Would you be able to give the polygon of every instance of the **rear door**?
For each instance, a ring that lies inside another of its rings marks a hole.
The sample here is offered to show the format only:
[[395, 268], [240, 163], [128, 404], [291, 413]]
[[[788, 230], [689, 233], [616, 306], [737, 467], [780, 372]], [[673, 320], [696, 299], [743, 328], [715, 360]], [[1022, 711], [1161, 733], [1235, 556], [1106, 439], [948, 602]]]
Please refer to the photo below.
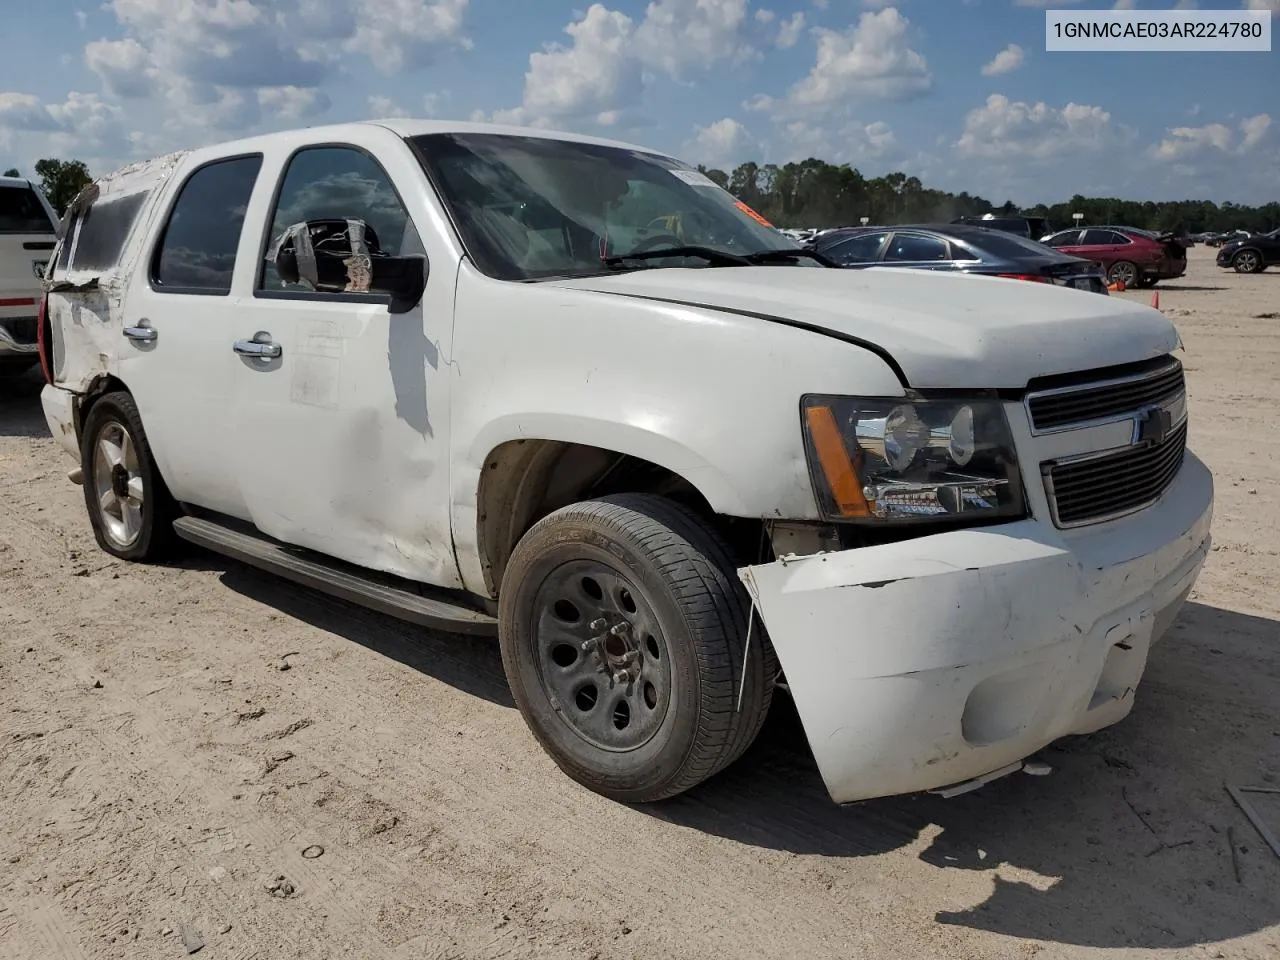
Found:
[[262, 164], [261, 153], [229, 157], [191, 158], [179, 185], [162, 200], [162, 209], [132, 278], [124, 307], [124, 335], [120, 348], [119, 374], [135, 398], [159, 470], [175, 499], [247, 519], [234, 468], [236, 449], [259, 442], [256, 436], [238, 435], [232, 427], [230, 400], [236, 359], [229, 346], [238, 335], [240, 301], [231, 294], [236, 271], [253, 271], [257, 233], [244, 230], [246, 215]]
[[40, 193], [24, 180], [0, 179], [0, 359], [34, 360], [36, 355], [36, 320], [44, 270], [56, 240], [55, 215]]

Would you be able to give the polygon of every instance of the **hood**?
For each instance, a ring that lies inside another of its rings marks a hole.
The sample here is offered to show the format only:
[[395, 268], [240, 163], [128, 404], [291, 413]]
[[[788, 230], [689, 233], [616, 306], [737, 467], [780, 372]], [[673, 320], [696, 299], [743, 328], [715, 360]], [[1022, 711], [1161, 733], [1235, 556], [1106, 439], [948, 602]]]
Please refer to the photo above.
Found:
[[721, 310], [825, 331], [838, 338], [861, 343], [892, 359], [909, 386], [917, 388], [1023, 388], [1034, 377], [1073, 372], [1143, 360], [1172, 352], [1179, 345], [1176, 329], [1159, 311], [1118, 298], [1030, 282], [887, 267], [856, 270], [765, 266], [693, 269], [648, 269], [618, 275], [551, 281], [557, 286]]

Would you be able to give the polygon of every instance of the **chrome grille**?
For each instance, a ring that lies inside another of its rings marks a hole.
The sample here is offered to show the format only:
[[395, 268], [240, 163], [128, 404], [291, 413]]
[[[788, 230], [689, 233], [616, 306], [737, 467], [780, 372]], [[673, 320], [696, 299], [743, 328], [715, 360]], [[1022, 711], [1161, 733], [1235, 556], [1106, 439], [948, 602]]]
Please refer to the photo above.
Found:
[[1105, 420], [1125, 417], [1146, 406], [1168, 403], [1186, 392], [1182, 364], [1174, 358], [1166, 358], [1145, 371], [1085, 384], [1037, 390], [1033, 381], [1026, 401], [1033, 429], [1038, 432], [1057, 430]]
[[1182, 464], [1186, 446], [1187, 421], [1183, 421], [1160, 442], [1152, 445], [1136, 446], [1109, 453], [1087, 455], [1044, 464], [1042, 468], [1047, 492], [1055, 523], [1062, 528], [1097, 522], [1141, 509], [1157, 500], [1172, 482]]

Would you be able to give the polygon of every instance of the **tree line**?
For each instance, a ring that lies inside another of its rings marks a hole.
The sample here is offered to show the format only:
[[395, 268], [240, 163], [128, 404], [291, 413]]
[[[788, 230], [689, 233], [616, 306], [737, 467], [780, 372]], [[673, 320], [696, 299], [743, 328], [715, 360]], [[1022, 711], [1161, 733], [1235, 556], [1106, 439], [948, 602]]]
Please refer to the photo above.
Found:
[[[92, 182], [92, 177], [86, 164], [79, 160], [63, 161], [52, 157], [37, 161], [34, 168], [43, 192], [60, 217], [64, 214], [67, 207], [83, 188]], [[7, 177], [19, 177], [22, 173], [14, 166], [3, 173]]]
[[[786, 165], [745, 163], [728, 172], [700, 165], [699, 170], [778, 226], [819, 228], [856, 225], [864, 215], [873, 224], [950, 221], [960, 216], [980, 216], [984, 214], [1041, 216], [1060, 227], [1072, 225], [1074, 212], [1083, 214], [1085, 224], [1110, 223], [1154, 230], [1188, 233], [1241, 229], [1259, 233], [1280, 227], [1280, 201], [1254, 206], [1188, 200], [1156, 202], [1074, 196], [1067, 202], [1022, 208], [1009, 201], [998, 205], [980, 196], [926, 188], [918, 178], [897, 172], [869, 179], [850, 165], [835, 165], [814, 158]], [[48, 158], [34, 164], [44, 193], [59, 215], [92, 177], [83, 161]], [[5, 176], [19, 176], [18, 170], [12, 167]]]
[[1073, 213], [1082, 213], [1086, 224], [1116, 224], [1152, 230], [1188, 233], [1242, 229], [1255, 233], [1280, 228], [1280, 201], [1256, 207], [1207, 201], [1137, 201], [1076, 195], [1066, 202], [1022, 208], [1010, 201], [999, 204], [966, 192], [956, 194], [924, 186], [918, 178], [896, 172], [873, 178], [865, 177], [857, 168], [811, 159], [786, 165], [745, 163], [730, 172], [699, 166], [702, 172], [779, 227], [820, 228], [857, 225], [862, 217], [877, 225], [950, 221], [961, 216], [980, 216], [984, 214], [1044, 216], [1056, 227], [1071, 226]]

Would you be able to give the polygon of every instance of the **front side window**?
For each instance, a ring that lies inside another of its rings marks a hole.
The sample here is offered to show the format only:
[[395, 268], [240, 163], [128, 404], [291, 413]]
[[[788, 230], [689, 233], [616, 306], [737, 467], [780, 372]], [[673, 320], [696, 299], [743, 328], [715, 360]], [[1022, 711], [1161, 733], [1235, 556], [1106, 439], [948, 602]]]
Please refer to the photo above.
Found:
[[309, 283], [282, 281], [270, 257], [281, 237], [291, 226], [319, 221], [361, 221], [364, 225], [363, 235], [370, 248], [392, 257], [422, 255], [422, 245], [411, 219], [385, 171], [370, 155], [354, 147], [328, 146], [302, 149], [292, 157], [282, 179], [266, 247], [258, 290], [269, 291], [315, 292]]
[[217, 295], [225, 295], [230, 292], [238, 247], [250, 198], [262, 163], [262, 156], [247, 156], [211, 163], [197, 170], [184, 184], [173, 207], [153, 264], [153, 284], [158, 291]]
[[[478, 134], [431, 134], [410, 139], [445, 202], [470, 254], [484, 272], [505, 280], [526, 280], [564, 276], [588, 276], [641, 263], [607, 265], [605, 258], [695, 245], [734, 256], [781, 249], [799, 249], [799, 245], [768, 225], [764, 218], [700, 173], [666, 157], [626, 148], [516, 135]], [[663, 260], [661, 265], [707, 266], [705, 258], [679, 256]]]
[[28, 186], [6, 186], [0, 186], [0, 234], [55, 234], [55, 227], [35, 191]]
[[907, 262], [944, 261], [949, 259], [948, 245], [944, 240], [934, 237], [906, 234], [898, 234], [893, 239], [884, 257], [885, 262]]

